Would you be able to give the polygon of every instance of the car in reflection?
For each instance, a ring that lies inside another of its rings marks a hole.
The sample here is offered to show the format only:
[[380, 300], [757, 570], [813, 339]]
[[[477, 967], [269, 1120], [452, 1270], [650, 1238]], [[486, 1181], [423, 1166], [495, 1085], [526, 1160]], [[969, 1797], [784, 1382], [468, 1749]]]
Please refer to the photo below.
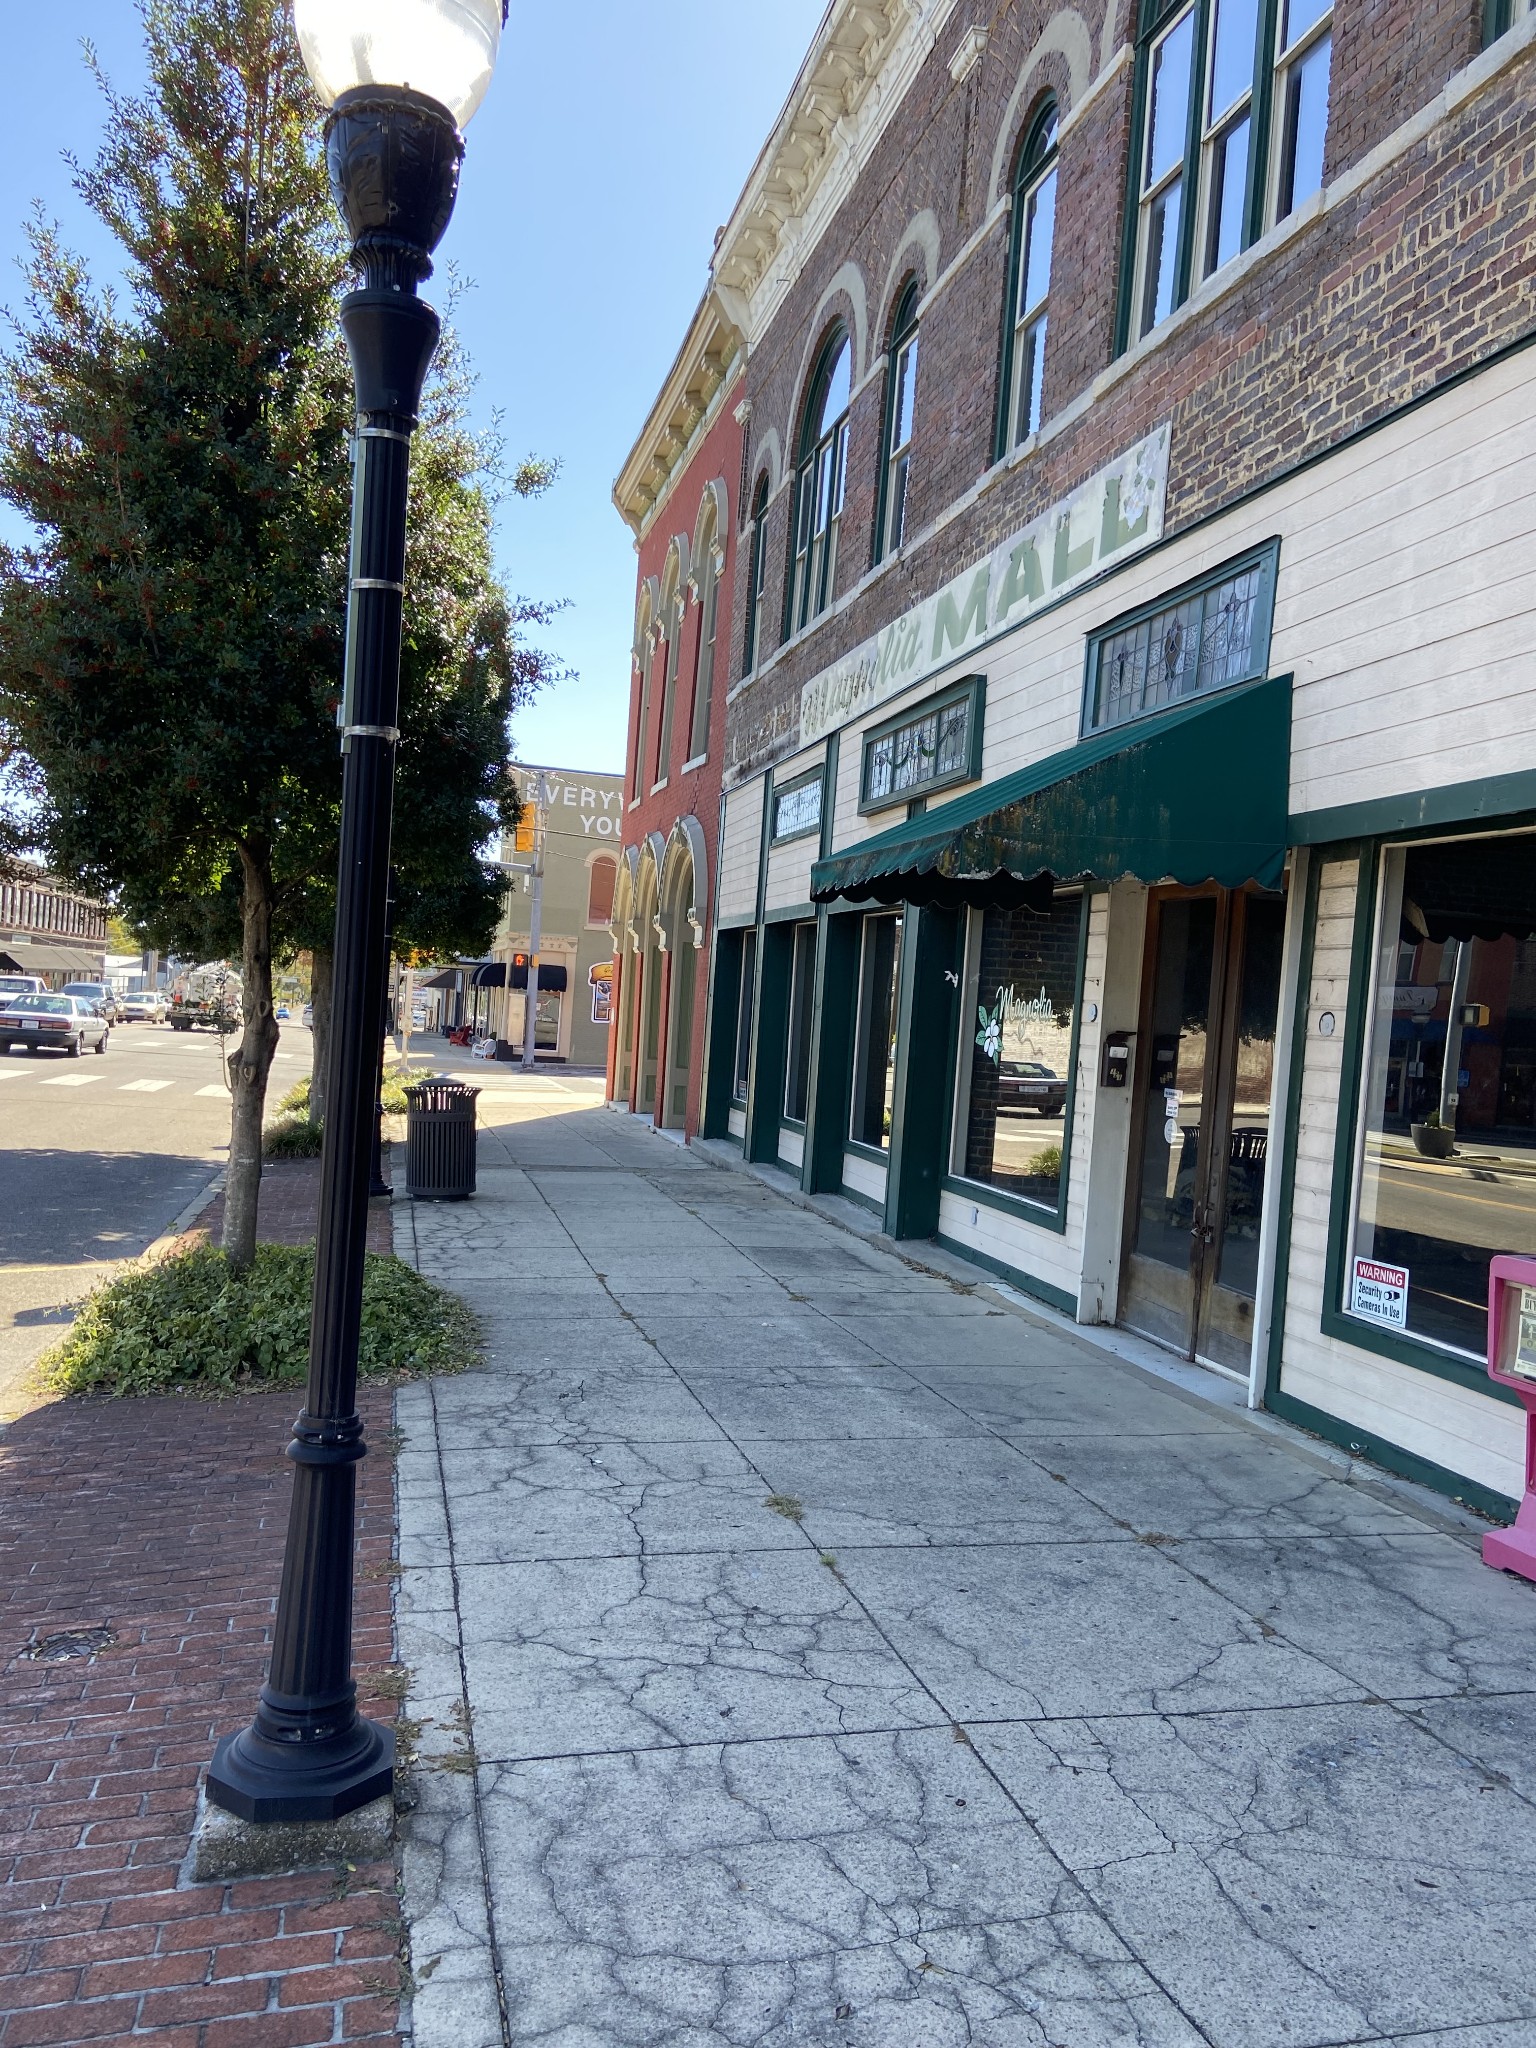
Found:
[[61, 1051], [78, 1058], [88, 1045], [97, 1055], [106, 1053], [111, 1028], [97, 1005], [80, 997], [59, 992], [15, 997], [0, 1008], [0, 1054], [20, 1043], [32, 1054], [43, 1048]]
[[1051, 1117], [1063, 1115], [1066, 1103], [1067, 1083], [1040, 1061], [1003, 1061], [1000, 1066], [998, 1085], [998, 1113], [1021, 1114], [1029, 1112]]

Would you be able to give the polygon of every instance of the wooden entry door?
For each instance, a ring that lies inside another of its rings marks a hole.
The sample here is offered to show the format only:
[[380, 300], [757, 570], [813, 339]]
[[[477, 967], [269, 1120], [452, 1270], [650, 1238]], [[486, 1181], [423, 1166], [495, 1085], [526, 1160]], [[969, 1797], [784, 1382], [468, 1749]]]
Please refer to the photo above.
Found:
[[1156, 891], [1151, 900], [1136, 1071], [1121, 1321], [1192, 1358], [1246, 1375], [1250, 1360], [1258, 1269], [1258, 1244], [1269, 1152], [1269, 1114], [1278, 1016], [1285, 898], [1255, 891]]

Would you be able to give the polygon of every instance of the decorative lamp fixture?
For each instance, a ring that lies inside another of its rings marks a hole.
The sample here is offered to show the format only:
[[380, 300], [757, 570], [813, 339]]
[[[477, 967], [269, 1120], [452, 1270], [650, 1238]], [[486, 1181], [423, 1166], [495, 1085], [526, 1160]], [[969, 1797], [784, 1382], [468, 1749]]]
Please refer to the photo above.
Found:
[[381, 1032], [388, 975], [388, 901], [410, 448], [424, 380], [441, 332], [437, 314], [415, 295], [452, 214], [464, 148], [460, 127], [477, 109], [489, 84], [505, 18], [504, 0], [294, 0], [295, 27], [306, 66], [324, 103], [327, 170], [363, 282], [339, 308], [356, 381], [353, 534], [340, 720], [344, 761], [330, 1049], [307, 1392], [287, 1453], [296, 1466], [271, 1662], [252, 1724], [219, 1743], [207, 1780], [209, 1801], [253, 1824], [332, 1821], [393, 1792], [393, 1735], [358, 1716], [351, 1664], [356, 1467], [366, 1452], [356, 1401], [357, 1359]]

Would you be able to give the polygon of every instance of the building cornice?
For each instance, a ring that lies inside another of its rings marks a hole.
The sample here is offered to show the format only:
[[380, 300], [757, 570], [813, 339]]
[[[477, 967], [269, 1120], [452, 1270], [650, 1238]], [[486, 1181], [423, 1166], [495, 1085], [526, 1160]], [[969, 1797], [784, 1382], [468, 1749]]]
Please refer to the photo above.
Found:
[[958, 0], [831, 0], [792, 90], [718, 242], [713, 267], [715, 287], [750, 345], [754, 345], [798, 276], [805, 259], [869, 157], [881, 133], [954, 10]]
[[712, 425], [743, 357], [743, 336], [714, 288], [700, 302], [684, 341], [613, 488], [613, 502], [638, 540], [643, 538], [703, 434]]

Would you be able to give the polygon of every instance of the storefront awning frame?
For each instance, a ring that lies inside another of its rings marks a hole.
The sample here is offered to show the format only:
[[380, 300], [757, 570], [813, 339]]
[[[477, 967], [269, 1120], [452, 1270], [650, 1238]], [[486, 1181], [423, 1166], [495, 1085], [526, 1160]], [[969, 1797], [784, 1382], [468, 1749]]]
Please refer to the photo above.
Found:
[[1000, 903], [1045, 902], [1056, 883], [1131, 877], [1146, 882], [1280, 886], [1288, 844], [1291, 677], [1282, 676], [1223, 690], [1097, 735], [820, 861], [811, 870], [814, 900]]

